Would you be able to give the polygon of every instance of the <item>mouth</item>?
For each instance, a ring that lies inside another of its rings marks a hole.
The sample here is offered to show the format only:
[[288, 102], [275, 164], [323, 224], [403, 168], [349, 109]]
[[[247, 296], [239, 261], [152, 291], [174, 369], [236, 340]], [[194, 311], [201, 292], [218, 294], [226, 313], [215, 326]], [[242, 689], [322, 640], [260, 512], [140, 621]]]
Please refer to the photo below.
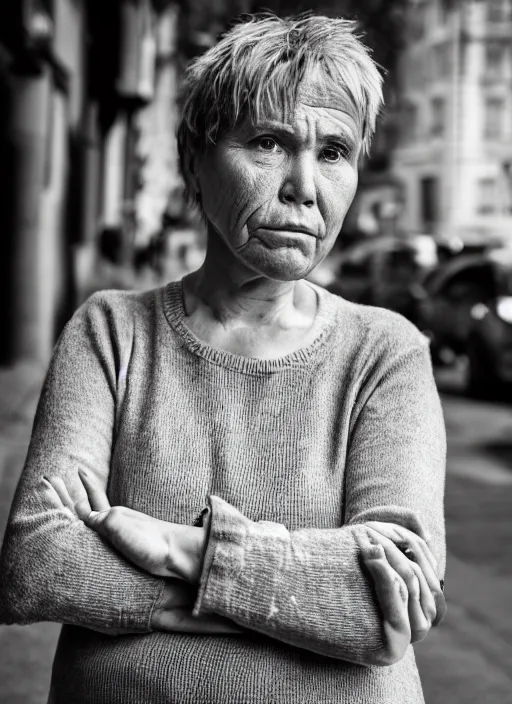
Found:
[[280, 226], [260, 226], [257, 230], [262, 230], [267, 232], [279, 234], [292, 236], [297, 234], [306, 235], [317, 238], [316, 232], [311, 229], [304, 226], [299, 225], [290, 223]]
[[295, 225], [283, 227], [270, 227], [262, 226], [257, 228], [253, 235], [269, 249], [274, 250], [285, 248], [290, 249], [299, 249], [305, 252], [310, 250], [313, 241], [317, 239], [317, 236], [305, 228], [299, 228]]

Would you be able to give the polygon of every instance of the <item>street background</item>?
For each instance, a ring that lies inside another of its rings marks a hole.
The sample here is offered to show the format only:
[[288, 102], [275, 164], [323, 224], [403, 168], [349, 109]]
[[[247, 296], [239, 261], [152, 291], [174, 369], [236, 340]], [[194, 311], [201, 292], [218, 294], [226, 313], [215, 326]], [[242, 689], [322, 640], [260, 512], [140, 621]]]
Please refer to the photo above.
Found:
[[[306, 9], [356, 19], [377, 61], [386, 71], [385, 106], [369, 156], [361, 159], [358, 193], [331, 256], [310, 276], [315, 282], [353, 301], [394, 309], [409, 318], [429, 339], [444, 410], [448, 437], [446, 512], [448, 551], [446, 589], [449, 612], [443, 624], [415, 647], [427, 704], [512, 704], [512, 173], [512, 0], [267, 0], [114, 0], [103, 4], [74, 0], [4, 0], [0, 5], [0, 365], [0, 541], [27, 449], [38, 395], [56, 339], [72, 312], [94, 291], [102, 288], [145, 289], [178, 279], [201, 264], [205, 249], [204, 225], [184, 199], [174, 136], [179, 113], [179, 84], [188, 62], [211, 46], [237, 15], [269, 8], [283, 15]], [[59, 625], [0, 626], [0, 704], [45, 704]]]

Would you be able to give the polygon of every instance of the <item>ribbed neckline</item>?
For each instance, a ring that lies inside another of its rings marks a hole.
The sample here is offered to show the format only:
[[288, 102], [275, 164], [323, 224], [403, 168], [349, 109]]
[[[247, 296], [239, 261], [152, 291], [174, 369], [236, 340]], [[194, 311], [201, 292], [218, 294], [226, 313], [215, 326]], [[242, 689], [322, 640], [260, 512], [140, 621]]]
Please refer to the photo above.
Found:
[[318, 295], [318, 307], [313, 329], [315, 334], [313, 341], [308, 345], [284, 356], [272, 359], [266, 359], [247, 357], [213, 347], [199, 339], [186, 325], [186, 317], [184, 305], [183, 285], [182, 281], [168, 283], [162, 290], [162, 302], [164, 313], [169, 324], [190, 351], [214, 364], [247, 374], [263, 374], [276, 372], [293, 367], [299, 367], [309, 365], [325, 346], [328, 338], [335, 326], [336, 314], [335, 297], [330, 295], [323, 289], [308, 282]]

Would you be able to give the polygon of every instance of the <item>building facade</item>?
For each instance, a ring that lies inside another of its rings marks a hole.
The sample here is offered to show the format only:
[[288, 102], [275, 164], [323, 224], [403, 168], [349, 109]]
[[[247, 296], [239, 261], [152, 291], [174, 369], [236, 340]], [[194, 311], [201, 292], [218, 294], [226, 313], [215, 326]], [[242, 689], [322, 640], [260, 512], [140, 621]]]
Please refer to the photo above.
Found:
[[393, 154], [393, 171], [403, 185], [403, 205], [400, 224], [405, 230], [458, 238], [468, 243], [512, 238], [512, 1], [506, 0], [412, 0], [409, 8], [407, 42], [400, 60], [398, 75], [400, 140]]
[[[178, 85], [187, 61], [213, 44], [219, 31], [224, 30], [231, 17], [251, 8], [249, 0], [111, 0], [104, 4], [87, 0], [18, 0], [0, 4], [0, 243], [0, 366], [28, 359], [47, 364], [60, 329], [89, 291], [106, 286], [131, 287], [135, 249], [160, 229], [165, 213], [184, 210], [175, 140], [178, 109]], [[117, 280], [102, 280], [100, 270], [104, 259], [115, 264]]]

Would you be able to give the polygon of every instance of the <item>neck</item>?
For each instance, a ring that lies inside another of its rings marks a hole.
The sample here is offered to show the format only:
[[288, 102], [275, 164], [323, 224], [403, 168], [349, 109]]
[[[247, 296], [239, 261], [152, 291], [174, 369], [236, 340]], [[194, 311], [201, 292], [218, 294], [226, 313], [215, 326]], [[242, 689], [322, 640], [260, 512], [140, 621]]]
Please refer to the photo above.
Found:
[[186, 278], [184, 287], [185, 291], [185, 305], [188, 315], [193, 315], [201, 306], [208, 308], [213, 317], [224, 325], [246, 325], [251, 326], [268, 325], [299, 312], [302, 287], [299, 282], [270, 280], [240, 263], [215, 232], [209, 232], [205, 261], [201, 268]]

